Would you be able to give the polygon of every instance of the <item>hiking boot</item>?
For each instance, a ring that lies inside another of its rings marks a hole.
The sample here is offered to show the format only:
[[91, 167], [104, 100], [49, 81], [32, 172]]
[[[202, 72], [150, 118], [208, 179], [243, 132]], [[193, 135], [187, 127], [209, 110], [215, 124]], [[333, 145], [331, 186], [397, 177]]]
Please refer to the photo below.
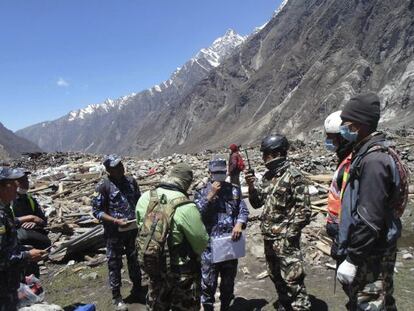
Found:
[[122, 298], [123, 297], [116, 297], [118, 298], [113, 298], [112, 302], [115, 307], [115, 311], [127, 311], [128, 309], [127, 305], [124, 302]]

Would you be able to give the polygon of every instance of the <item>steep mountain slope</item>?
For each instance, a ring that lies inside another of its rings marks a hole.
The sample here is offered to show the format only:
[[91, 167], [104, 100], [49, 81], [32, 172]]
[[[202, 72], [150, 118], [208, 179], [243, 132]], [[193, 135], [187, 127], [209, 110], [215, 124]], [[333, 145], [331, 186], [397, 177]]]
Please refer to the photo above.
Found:
[[39, 152], [42, 150], [33, 143], [27, 140], [16, 135], [11, 131], [6, 128], [1, 122], [0, 125], [0, 160], [4, 160], [8, 159], [12, 157], [16, 157], [26, 152]]
[[[168, 154], [174, 152], [190, 152], [223, 146], [231, 142], [248, 143], [257, 142], [262, 136], [271, 131], [284, 132], [292, 138], [306, 138], [312, 136], [313, 129], [320, 129], [324, 118], [331, 112], [340, 108], [353, 94], [368, 91], [376, 91], [382, 99], [383, 124], [395, 127], [414, 122], [414, 59], [414, 0], [305, 0], [289, 0], [262, 29], [253, 34], [227, 58], [198, 81], [190, 86], [177, 97], [166, 96], [161, 105], [151, 97], [139, 101], [139, 110], [132, 105], [125, 105], [115, 117], [104, 114], [94, 124], [100, 122], [106, 126], [97, 128], [90, 123], [82, 125], [82, 131], [96, 132], [92, 136], [97, 138], [87, 140], [81, 135], [65, 135], [65, 138], [51, 138], [45, 133], [56, 132], [50, 127], [47, 132], [37, 132], [29, 128], [18, 133], [50, 149], [50, 141], [60, 142], [54, 148], [79, 149], [98, 152], [138, 153], [146, 156]], [[45, 144], [39, 141], [47, 137], [49, 141]], [[130, 100], [135, 102], [136, 95]]]
[[131, 132], [141, 128], [142, 121], [167, 108], [169, 109], [179, 103], [186, 94], [214, 68], [218, 66], [222, 60], [229, 56], [246, 39], [229, 29], [224, 36], [217, 39], [209, 48], [203, 49], [194, 57], [174, 72], [169, 80], [137, 94], [133, 94], [113, 100], [108, 99], [102, 104], [90, 105], [86, 108], [70, 112], [69, 114], [55, 121], [40, 123], [18, 131], [17, 134], [34, 142], [47, 151], [81, 151], [101, 153], [111, 153], [114, 149], [121, 153], [137, 153], [142, 149]]
[[222, 146], [233, 141], [244, 143], [257, 142], [261, 136], [271, 131], [285, 132], [292, 138], [308, 138], [312, 129], [320, 127], [327, 114], [340, 108], [353, 94], [368, 91], [377, 91], [382, 99], [383, 121], [386, 125], [395, 127], [414, 123], [414, 59], [414, 1], [404, 0], [355, 0], [351, 1], [333, 0], [289, 0], [283, 9], [259, 32], [250, 38], [236, 54], [210, 73], [208, 77], [195, 86], [190, 95], [167, 115], [161, 115], [158, 122], [163, 124], [164, 131], [160, 134], [147, 132], [143, 136], [149, 141], [162, 142], [162, 146], [154, 150], [161, 154], [179, 151], [194, 151]]

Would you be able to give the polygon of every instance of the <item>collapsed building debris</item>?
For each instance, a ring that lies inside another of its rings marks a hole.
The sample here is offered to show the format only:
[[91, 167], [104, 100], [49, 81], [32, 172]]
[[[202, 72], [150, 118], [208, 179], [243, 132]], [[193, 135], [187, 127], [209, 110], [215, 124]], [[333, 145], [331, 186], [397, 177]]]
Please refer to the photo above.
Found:
[[[101, 157], [96, 155], [77, 153], [62, 153], [44, 153], [28, 154], [17, 160], [12, 164], [31, 170], [31, 186], [30, 193], [37, 198], [49, 219], [48, 230], [53, 246], [49, 259], [56, 262], [66, 261], [74, 258], [85, 261], [89, 265], [95, 265], [103, 262], [101, 255], [95, 256], [104, 245], [102, 225], [92, 216], [91, 202], [97, 183], [106, 174], [104, 168], [101, 164]], [[313, 215], [313, 222], [305, 228], [302, 240], [304, 247], [305, 258], [313, 264], [328, 264], [331, 241], [326, 237], [324, 229], [327, 201], [327, 195], [333, 172], [337, 165], [335, 155], [324, 150], [323, 146], [319, 143], [306, 144], [300, 141], [293, 142], [289, 158], [301, 170], [309, 180]], [[156, 159], [141, 159], [129, 157], [125, 157], [123, 161], [127, 173], [135, 177], [138, 181], [142, 192], [147, 190], [159, 183], [168, 170], [173, 164], [184, 162], [192, 166], [194, 170], [195, 181], [191, 190], [193, 192], [202, 187], [208, 180], [207, 164], [214, 154], [221, 154], [226, 157], [227, 150], [223, 149], [216, 153], [209, 151], [193, 154], [174, 154], [170, 156]], [[411, 171], [414, 171], [414, 140], [412, 135], [400, 136], [393, 134], [401, 151], [401, 157], [408, 165]], [[249, 149], [249, 158], [259, 180], [265, 171], [259, 150], [253, 147]], [[253, 240], [260, 239], [259, 229], [255, 227], [255, 222], [260, 219], [260, 211], [253, 211], [250, 218], [251, 223], [247, 232]], [[242, 173], [241, 180], [242, 193], [246, 199], [248, 191]], [[410, 186], [410, 200], [413, 201], [414, 184]]]

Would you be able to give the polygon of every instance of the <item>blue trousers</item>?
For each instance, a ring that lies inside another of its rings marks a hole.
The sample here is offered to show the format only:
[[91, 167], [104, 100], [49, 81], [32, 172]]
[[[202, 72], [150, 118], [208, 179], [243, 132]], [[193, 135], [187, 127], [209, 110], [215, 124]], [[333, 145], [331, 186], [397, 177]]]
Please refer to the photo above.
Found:
[[234, 297], [234, 283], [237, 271], [238, 260], [233, 260], [217, 263], [212, 263], [211, 261], [212, 255], [209, 248], [201, 255], [202, 291], [201, 301], [204, 306], [212, 310], [215, 300], [215, 294], [218, 284], [218, 276], [220, 275], [221, 279], [220, 286], [220, 293], [221, 309], [226, 310]]

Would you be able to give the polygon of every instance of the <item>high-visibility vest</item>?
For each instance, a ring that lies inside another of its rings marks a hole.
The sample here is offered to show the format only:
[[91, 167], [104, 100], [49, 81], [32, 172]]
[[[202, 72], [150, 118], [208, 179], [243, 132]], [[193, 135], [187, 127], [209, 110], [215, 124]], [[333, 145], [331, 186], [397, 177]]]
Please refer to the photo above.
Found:
[[[35, 210], [35, 204], [34, 200], [30, 194], [28, 194], [26, 195], [29, 202], [29, 204], [34, 214]], [[13, 201], [10, 205], [10, 208], [13, 215], [15, 217], [13, 206]]]
[[[349, 178], [349, 173], [351, 161], [352, 154], [349, 154], [340, 164], [334, 174], [333, 180], [332, 180], [330, 188], [328, 195], [328, 212], [327, 223], [339, 223], [339, 220], [341, 208], [341, 203], [344, 190], [347, 182]], [[343, 170], [342, 185], [340, 189], [337, 182], [338, 174]]]

